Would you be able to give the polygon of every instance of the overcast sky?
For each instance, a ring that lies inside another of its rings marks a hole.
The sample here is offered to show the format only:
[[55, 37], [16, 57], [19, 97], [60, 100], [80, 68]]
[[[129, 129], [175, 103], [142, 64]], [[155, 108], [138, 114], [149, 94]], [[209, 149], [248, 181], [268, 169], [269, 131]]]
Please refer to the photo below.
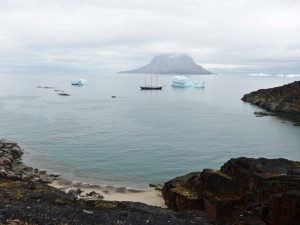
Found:
[[148, 63], [154, 56], [167, 53], [185, 53], [194, 58], [195, 62], [214, 72], [240, 71], [245, 72], [300, 73], [300, 0], [294, 0], [124, 0], [0, 0], [0, 71], [61, 71], [84, 71], [99, 72], [107, 71], [114, 72], [133, 69]]

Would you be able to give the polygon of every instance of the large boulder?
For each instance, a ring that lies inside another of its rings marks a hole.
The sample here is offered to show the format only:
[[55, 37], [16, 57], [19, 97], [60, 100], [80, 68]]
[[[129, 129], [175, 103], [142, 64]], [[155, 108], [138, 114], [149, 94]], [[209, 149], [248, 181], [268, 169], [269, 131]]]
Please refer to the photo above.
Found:
[[206, 211], [217, 224], [262, 224], [267, 223], [271, 225], [276, 223], [276, 217], [278, 212], [289, 211], [282, 224], [292, 224], [299, 213], [300, 207], [299, 190], [300, 192], [300, 163], [283, 159], [267, 159], [263, 158], [255, 159], [241, 157], [243, 158], [232, 159], [223, 165], [220, 170], [216, 170], [206, 169], [201, 172], [190, 173], [184, 176], [178, 177], [165, 183], [162, 191], [165, 202], [168, 207], [176, 211], [196, 209]]
[[11, 154], [13, 158], [13, 159], [17, 159], [22, 158], [20, 157], [24, 154], [23, 153], [20, 147], [18, 146], [14, 146], [14, 147], [10, 149]]

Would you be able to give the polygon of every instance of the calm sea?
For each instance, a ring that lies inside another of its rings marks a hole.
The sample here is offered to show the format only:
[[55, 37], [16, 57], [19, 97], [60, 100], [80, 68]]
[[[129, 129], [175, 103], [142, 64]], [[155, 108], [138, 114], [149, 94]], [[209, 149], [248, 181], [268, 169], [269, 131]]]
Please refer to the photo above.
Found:
[[[252, 112], [262, 110], [257, 107], [239, 100], [244, 94], [261, 88], [268, 88], [283, 85], [300, 79], [300, 77], [256, 76], [189, 76], [193, 81], [197, 80], [206, 82], [206, 88], [173, 88], [169, 86], [172, 76], [164, 75], [157, 76], [158, 83], [165, 86], [162, 91], [141, 91], [138, 86], [144, 83], [145, 75], [107, 74], [82, 75], [42, 74], [0, 74], [0, 137], [18, 142], [25, 151], [24, 160], [26, 164], [60, 174], [65, 179], [95, 184], [132, 187], [142, 189], [147, 187], [149, 183], [162, 183], [177, 176], [207, 168], [218, 168], [229, 159], [242, 156], [251, 157], [286, 158], [300, 161], [300, 128], [276, 117], [256, 118]], [[71, 86], [70, 80], [85, 78], [89, 84], [84, 86]], [[72, 96], [59, 96], [55, 89], [64, 91]], [[53, 89], [37, 88], [37, 86], [55, 87]], [[156, 77], [152, 76], [152, 81], [155, 82]]]

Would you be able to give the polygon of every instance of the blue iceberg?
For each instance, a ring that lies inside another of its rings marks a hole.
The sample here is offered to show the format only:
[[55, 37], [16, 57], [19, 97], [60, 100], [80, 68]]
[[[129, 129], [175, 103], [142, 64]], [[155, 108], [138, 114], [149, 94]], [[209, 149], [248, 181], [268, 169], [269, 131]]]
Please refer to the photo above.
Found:
[[174, 87], [190, 87], [201, 88], [205, 87], [205, 83], [201, 81], [194, 81], [196, 82], [191, 81], [188, 77], [182, 75], [180, 76], [174, 76], [172, 80], [171, 86]]
[[193, 87], [196, 88], [204, 88], [205, 87], [205, 83], [201, 81], [196, 81], [193, 83]]

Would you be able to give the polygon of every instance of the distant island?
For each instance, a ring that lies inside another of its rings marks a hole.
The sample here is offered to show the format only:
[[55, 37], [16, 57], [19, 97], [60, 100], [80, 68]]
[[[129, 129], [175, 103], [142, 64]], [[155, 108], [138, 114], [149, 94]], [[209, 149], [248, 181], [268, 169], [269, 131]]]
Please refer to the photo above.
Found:
[[183, 74], [204, 75], [211, 74], [213, 73], [207, 70], [206, 70], [202, 67], [194, 62], [194, 60], [190, 56], [183, 54], [166, 54], [158, 56], [157, 56], [152, 59], [150, 63], [138, 69], [136, 69], [128, 71], [123, 71], [119, 73], [131, 73], [152, 74]]

